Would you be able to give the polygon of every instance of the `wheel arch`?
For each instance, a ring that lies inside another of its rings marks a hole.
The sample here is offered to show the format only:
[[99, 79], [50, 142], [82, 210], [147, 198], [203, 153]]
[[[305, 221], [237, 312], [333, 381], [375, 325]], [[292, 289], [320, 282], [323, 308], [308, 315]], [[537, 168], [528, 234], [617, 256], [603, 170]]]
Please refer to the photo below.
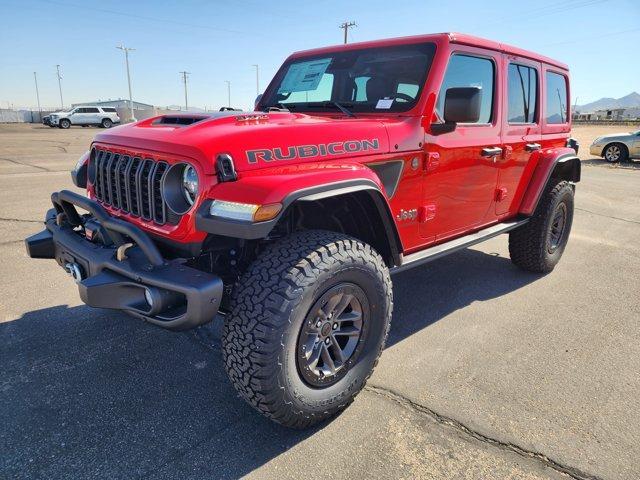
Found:
[[520, 205], [519, 214], [529, 216], [534, 213], [541, 197], [548, 185], [552, 182], [559, 180], [564, 180], [574, 183], [580, 182], [581, 177], [581, 164], [580, 160], [573, 149], [569, 148], [547, 149], [541, 154], [535, 169]]
[[[371, 245], [383, 258], [388, 266], [398, 265], [401, 261], [402, 244], [387, 200], [380, 186], [370, 178], [358, 178], [315, 185], [291, 191], [285, 195], [281, 202], [283, 207], [278, 216], [271, 220], [257, 223], [231, 221], [209, 216], [208, 211], [213, 200], [205, 201], [196, 214], [196, 229], [214, 234], [250, 240], [256, 240], [280, 236], [297, 230], [314, 229], [321, 229], [348, 234]], [[347, 213], [352, 216], [352, 222], [348, 222]]]

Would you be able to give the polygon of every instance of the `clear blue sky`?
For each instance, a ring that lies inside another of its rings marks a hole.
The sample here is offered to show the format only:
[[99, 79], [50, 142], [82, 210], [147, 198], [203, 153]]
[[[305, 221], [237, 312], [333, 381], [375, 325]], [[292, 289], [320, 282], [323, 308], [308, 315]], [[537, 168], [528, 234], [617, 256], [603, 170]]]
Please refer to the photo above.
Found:
[[640, 0], [616, 0], [466, 1], [315, 0], [311, 2], [278, 0], [184, 1], [0, 0], [0, 105], [36, 106], [33, 71], [38, 73], [42, 106], [59, 105], [55, 64], [62, 64], [64, 104], [128, 96], [123, 55], [115, 46], [121, 42], [136, 49], [131, 55], [133, 99], [158, 105], [184, 104], [180, 70], [190, 71], [189, 88], [190, 105], [216, 107], [226, 104], [226, 80], [232, 81], [232, 104], [249, 109], [255, 96], [255, 76], [252, 64], [260, 64], [261, 90], [291, 51], [341, 43], [342, 31], [337, 27], [343, 20], [355, 20], [358, 26], [350, 31], [350, 42], [433, 32], [456, 31], [478, 35], [535, 51], [568, 63], [572, 71], [573, 85], [572, 104], [578, 96], [580, 105], [604, 96], [619, 97], [640, 89]]

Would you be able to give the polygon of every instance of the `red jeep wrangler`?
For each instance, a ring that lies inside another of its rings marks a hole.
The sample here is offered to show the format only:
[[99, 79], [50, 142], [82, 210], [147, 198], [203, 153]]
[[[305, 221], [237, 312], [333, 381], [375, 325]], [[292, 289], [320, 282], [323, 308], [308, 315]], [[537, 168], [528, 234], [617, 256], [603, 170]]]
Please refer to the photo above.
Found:
[[567, 67], [560, 62], [502, 44], [459, 34], [436, 34], [317, 49], [294, 54], [286, 60], [251, 113], [183, 114], [161, 116], [118, 127], [98, 135], [71, 174], [76, 185], [87, 189], [87, 198], [66, 190], [52, 194], [53, 209], [46, 213], [46, 230], [25, 240], [30, 257], [56, 259], [76, 280], [82, 300], [90, 306], [120, 310], [168, 329], [187, 329], [211, 321], [218, 312], [224, 313], [223, 356], [229, 378], [242, 397], [263, 414], [286, 426], [303, 428], [329, 417], [347, 406], [366, 383], [383, 349], [392, 313], [392, 273], [416, 266], [508, 231], [511, 261], [528, 272], [551, 272], [564, 251], [572, 224], [575, 184], [581, 176], [576, 142], [570, 138], [569, 83]]

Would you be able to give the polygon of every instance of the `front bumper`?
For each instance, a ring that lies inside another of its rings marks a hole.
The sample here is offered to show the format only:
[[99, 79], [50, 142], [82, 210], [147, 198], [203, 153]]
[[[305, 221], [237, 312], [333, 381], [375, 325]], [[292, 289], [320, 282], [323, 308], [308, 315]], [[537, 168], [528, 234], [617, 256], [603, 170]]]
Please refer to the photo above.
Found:
[[[35, 258], [45, 258], [54, 259], [73, 276], [77, 282], [81, 299], [89, 306], [121, 310], [154, 324], [173, 330], [182, 330], [194, 327], [212, 320], [217, 313], [223, 294], [223, 282], [219, 277], [184, 265], [180, 260], [168, 261], [164, 259], [150, 237], [134, 225], [109, 216], [99, 203], [69, 191], [62, 191], [52, 194], [53, 209], [47, 212], [44, 231], [25, 239], [28, 256]], [[97, 226], [101, 236], [113, 242], [110, 246], [90, 241], [86, 236], [85, 226], [90, 220], [94, 234]], [[89, 215], [79, 215], [75, 206], [90, 211]], [[123, 248], [127, 244], [133, 244], [128, 248]]]
[[602, 156], [603, 146], [601, 145], [591, 145], [590, 148], [590, 155], [600, 157]]

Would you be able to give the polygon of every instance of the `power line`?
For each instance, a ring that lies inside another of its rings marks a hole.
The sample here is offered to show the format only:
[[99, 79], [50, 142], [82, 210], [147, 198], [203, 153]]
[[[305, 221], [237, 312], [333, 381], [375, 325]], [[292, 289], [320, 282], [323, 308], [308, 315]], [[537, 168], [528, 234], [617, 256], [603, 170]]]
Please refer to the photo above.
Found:
[[185, 105], [185, 111], [189, 110], [188, 109], [188, 104], [187, 87], [187, 83], [188, 75], [190, 75], [190, 72], [184, 71], [180, 71], [182, 72], [178, 72], [182, 75], [184, 85]]
[[355, 27], [357, 26], [354, 20], [350, 22], [344, 22], [338, 27], [344, 30], [344, 44], [347, 44], [348, 40], [348, 29], [351, 27]]

